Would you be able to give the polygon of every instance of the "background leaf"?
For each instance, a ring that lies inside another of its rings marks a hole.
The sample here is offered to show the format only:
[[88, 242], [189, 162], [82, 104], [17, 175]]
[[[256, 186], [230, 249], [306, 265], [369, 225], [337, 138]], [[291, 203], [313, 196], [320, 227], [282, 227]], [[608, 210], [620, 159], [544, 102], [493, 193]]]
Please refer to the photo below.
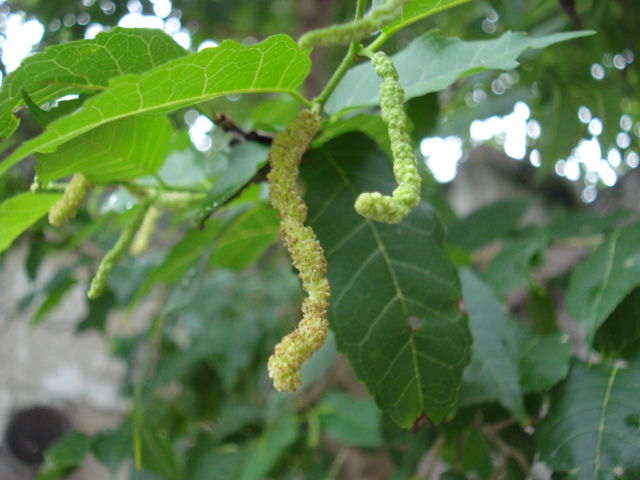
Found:
[[[458, 78], [481, 71], [490, 69], [509, 70], [519, 65], [516, 60], [524, 50], [535, 48], [543, 48], [552, 44], [592, 34], [594, 32], [565, 32], [537, 38], [529, 38], [523, 33], [506, 32], [497, 39], [465, 42], [458, 39], [443, 38], [435, 30], [417, 38], [407, 47], [392, 57], [399, 75], [407, 99], [442, 90], [453, 84]], [[369, 61], [352, 68], [345, 76], [331, 95], [325, 106], [327, 112], [333, 114], [349, 108], [379, 104], [378, 89], [381, 81], [375, 74]]]
[[[305, 198], [309, 207], [309, 219], [325, 251], [329, 265], [328, 274], [333, 293], [329, 313], [330, 324], [336, 335], [338, 348], [347, 355], [358, 377], [365, 383], [381, 408], [401, 426], [409, 427], [425, 415], [438, 423], [455, 403], [462, 373], [470, 358], [470, 337], [465, 319], [455, 307], [461, 292], [456, 273], [443, 248], [444, 232], [434, 212], [423, 202], [399, 225], [382, 224], [365, 219], [355, 212], [353, 205], [358, 193], [365, 191], [381, 191], [387, 194], [395, 187], [390, 162], [373, 141], [361, 134], [348, 134], [332, 140], [310, 154], [301, 171], [302, 178], [310, 185]], [[355, 152], [352, 145], [360, 145]]]
[[619, 477], [618, 472], [628, 472], [630, 476], [625, 478], [634, 478], [632, 472], [640, 470], [640, 386], [637, 381], [640, 371], [635, 364], [625, 369], [603, 365], [587, 368], [576, 360], [566, 381], [554, 391], [548, 415], [539, 424], [536, 436], [542, 459], [554, 470], [567, 473], [571, 479], [600, 480]]
[[488, 402], [498, 402], [510, 411], [522, 423], [527, 423], [527, 416], [525, 411], [519, 384], [518, 357], [519, 352], [514, 321], [510, 319], [502, 304], [498, 302], [491, 290], [478, 276], [468, 269], [463, 269], [460, 274], [462, 283], [464, 304], [469, 316], [470, 327], [474, 338], [472, 360], [464, 375], [459, 399], [462, 404], [472, 404]]
[[23, 103], [22, 90], [26, 91], [31, 98], [38, 106], [70, 94], [92, 94], [105, 89], [108, 85], [108, 80], [119, 75], [142, 73], [170, 60], [186, 55], [188, 52], [163, 31], [158, 29], [128, 28], [114, 27], [113, 31], [100, 33], [93, 39], [64, 43], [47, 48], [44, 52], [27, 57], [14, 72], [10, 73], [2, 83], [0, 94], [0, 139], [4, 139], [11, 135], [18, 125], [19, 120], [12, 112]]
[[634, 225], [617, 230], [611, 235], [608, 241], [599, 246], [597, 250], [584, 261], [576, 267], [572, 273], [566, 299], [566, 307], [569, 314], [581, 325], [586, 329], [590, 343], [593, 338], [595, 332], [623, 299], [636, 287], [640, 284], [640, 254], [637, 249], [640, 244], [640, 222]]
[[88, 100], [81, 109], [52, 123], [42, 135], [25, 143], [0, 164], [0, 174], [28, 155], [36, 151], [45, 153], [53, 151], [61, 144], [102, 125], [131, 115], [165, 113], [217, 97], [231, 94], [274, 91], [295, 94], [297, 88], [307, 76], [310, 66], [308, 50], [301, 50], [291, 38], [285, 35], [275, 35], [260, 43], [250, 46], [244, 46], [234, 41], [226, 40], [217, 47], [204, 49], [199, 52], [169, 62], [140, 75], [123, 75], [112, 80], [108, 89]]
[[572, 345], [567, 335], [559, 332], [543, 336], [526, 335], [529, 339], [521, 347], [519, 363], [520, 383], [523, 395], [548, 389], [565, 378], [568, 373], [572, 350]]
[[333, 439], [341, 444], [374, 448], [382, 445], [381, 424], [381, 415], [373, 400], [369, 397], [353, 397], [340, 392], [333, 391], [325, 395], [317, 407], [323, 429]]
[[6, 200], [0, 205], [0, 252], [4, 251], [10, 246], [14, 239], [39, 219], [46, 214], [49, 208], [57, 201], [62, 198], [62, 194], [34, 194], [30, 192], [26, 192]]

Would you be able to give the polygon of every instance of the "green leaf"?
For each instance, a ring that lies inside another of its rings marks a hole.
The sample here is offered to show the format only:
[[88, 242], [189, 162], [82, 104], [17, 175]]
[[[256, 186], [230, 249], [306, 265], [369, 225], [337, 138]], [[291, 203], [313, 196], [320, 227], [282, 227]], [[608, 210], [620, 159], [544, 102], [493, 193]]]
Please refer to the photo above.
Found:
[[553, 392], [550, 409], [547, 415], [540, 423], [537, 429], [536, 438], [542, 459], [556, 472], [566, 472], [569, 478], [581, 480], [599, 480], [620, 478], [619, 472], [640, 469], [640, 385], [638, 381], [640, 370], [636, 365], [625, 368], [606, 366], [593, 366], [588, 369], [581, 362], [573, 361], [568, 379]]
[[217, 218], [207, 222], [205, 228], [201, 231], [194, 228], [190, 229], [182, 239], [174, 245], [162, 264], [155, 268], [148, 274], [146, 279], [137, 292], [135, 298], [137, 300], [143, 296], [155, 285], [161, 283], [169, 284], [177, 282], [189, 269], [200, 256], [204, 254], [207, 249], [215, 239], [219, 235], [225, 224], [224, 220]]
[[403, 427], [410, 427], [425, 416], [436, 422], [441, 421], [455, 403], [463, 371], [470, 359], [470, 337], [466, 320], [455, 307], [461, 293], [456, 273], [443, 248], [444, 232], [435, 213], [423, 202], [398, 226], [378, 223], [360, 217], [353, 208], [357, 195], [364, 191], [382, 191], [388, 195], [395, 185], [389, 160], [373, 141], [361, 134], [348, 134], [332, 140], [310, 154], [302, 166], [301, 175], [308, 185], [306, 200], [309, 207], [309, 221], [326, 253], [328, 264], [328, 275], [333, 294], [329, 311], [329, 322], [336, 335], [338, 348], [347, 355], [359, 379], [365, 383], [381, 408]]
[[164, 161], [173, 130], [171, 123], [166, 116], [133, 116], [110, 122], [75, 138], [63, 144], [54, 153], [36, 154], [37, 164], [36, 170], [40, 178], [46, 182], [53, 181], [77, 172], [83, 173], [93, 183], [108, 183], [118, 180], [124, 180], [139, 176], [155, 174]]
[[159, 436], [155, 430], [145, 425], [144, 424], [141, 433], [142, 463], [143, 467], [150, 472], [158, 474], [162, 478], [168, 480], [182, 480], [182, 472], [177, 457], [176, 453], [168, 440]]
[[264, 145], [254, 142], [244, 142], [234, 148], [231, 152], [228, 159], [228, 165], [217, 179], [203, 202], [201, 217], [205, 217], [217, 209], [239, 192], [242, 188], [246, 186], [261, 168], [267, 163], [268, 153], [268, 147]]
[[531, 272], [543, 254], [549, 242], [549, 234], [547, 228], [540, 228], [530, 227], [514, 238], [506, 239], [501, 251], [493, 260], [484, 275], [484, 279], [491, 284], [495, 293], [501, 297], [505, 296], [511, 291], [517, 288], [528, 287], [537, 287], [536, 281]]
[[271, 399], [271, 406], [272, 413], [265, 429], [259, 437], [250, 444], [245, 453], [242, 471], [239, 477], [240, 480], [258, 480], [266, 477], [289, 446], [294, 442], [298, 435], [299, 425], [289, 396], [273, 395]]
[[439, 12], [470, 1], [471, 0], [412, 0], [404, 7], [402, 16], [383, 28], [382, 31], [387, 36], [417, 21]]
[[188, 455], [188, 461], [185, 476], [185, 480], [236, 480], [242, 456], [240, 450], [236, 445], [219, 445], [214, 442], [198, 442], [195, 447]]
[[265, 250], [279, 238], [279, 223], [277, 211], [265, 205], [259, 205], [242, 214], [232, 223], [228, 226], [218, 240], [210, 258], [209, 268], [220, 267], [241, 270], [253, 264], [261, 257]]
[[226, 40], [217, 47], [204, 49], [199, 52], [171, 61], [140, 75], [125, 75], [112, 79], [108, 89], [86, 101], [83, 107], [72, 114], [53, 122], [43, 134], [25, 143], [0, 165], [0, 174], [33, 152], [51, 153], [60, 145], [104, 124], [133, 115], [166, 113], [220, 96], [232, 94], [267, 92], [280, 92], [298, 95], [296, 89], [306, 77], [310, 68], [309, 51], [300, 49], [292, 39], [285, 35], [277, 35], [252, 46], [244, 46], [234, 41]]
[[341, 444], [372, 448], [381, 446], [383, 442], [381, 432], [381, 415], [372, 398], [368, 397], [353, 397], [341, 392], [334, 391], [326, 394], [317, 406], [321, 424], [328, 436]]
[[34, 194], [30, 192], [26, 192], [6, 200], [0, 205], [0, 252], [6, 250], [17, 237], [34, 223], [47, 213], [50, 207], [57, 201], [62, 198], [62, 194]]
[[58, 440], [45, 451], [45, 460], [37, 476], [37, 480], [57, 480], [68, 474], [80, 466], [91, 447], [93, 438], [78, 432], [70, 432]]
[[470, 326], [474, 340], [472, 362], [464, 374], [460, 397], [461, 404], [473, 404], [496, 401], [506, 408], [522, 423], [527, 422], [519, 381], [518, 360], [518, 345], [513, 321], [509, 317], [503, 306], [495, 297], [489, 286], [470, 270], [463, 269], [460, 275], [462, 283], [464, 304], [469, 316]]
[[376, 115], [363, 114], [340, 120], [330, 124], [321, 131], [312, 144], [312, 148], [316, 148], [332, 139], [349, 132], [362, 132], [377, 142], [380, 147], [392, 158], [391, 145], [387, 126], [380, 116]]
[[87, 94], [102, 91], [107, 87], [110, 79], [121, 75], [142, 73], [170, 60], [186, 55], [188, 52], [162, 30], [137, 28], [127, 29], [116, 26], [112, 31], [99, 33], [94, 39], [71, 42], [49, 47], [43, 52], [27, 57], [14, 72], [10, 73], [2, 83], [0, 94], [0, 139], [4, 140], [12, 134], [19, 124], [19, 119], [12, 113], [23, 103], [22, 90], [26, 91], [35, 104], [41, 105], [70, 94]]
[[640, 336], [640, 288], [636, 288], [620, 303], [596, 332], [593, 345], [595, 349], [605, 356], [621, 356], [625, 358], [629, 352], [630, 348], [637, 347]]
[[575, 268], [571, 276], [566, 298], [566, 307], [569, 314], [581, 325], [585, 328], [590, 344], [596, 331], [622, 300], [636, 287], [640, 285], [640, 223], [628, 227], [619, 229], [614, 232], [607, 241], [598, 247], [595, 252]]
[[567, 376], [571, 357], [572, 345], [567, 334], [554, 333], [543, 336], [533, 336], [522, 346], [519, 360], [520, 384], [523, 393], [526, 394], [543, 391], [552, 387]]
[[465, 218], [449, 226], [447, 238], [449, 242], [471, 250], [479, 248], [496, 239], [501, 238], [515, 231], [518, 222], [531, 202], [527, 199], [505, 199], [480, 208]]
[[[497, 39], [480, 41], [464, 41], [439, 36], [438, 31], [432, 31], [416, 39], [407, 47], [392, 57], [399, 75], [407, 99], [442, 90], [453, 84], [457, 79], [480, 71], [493, 69], [508, 70], [515, 68], [519, 65], [516, 60], [526, 49], [541, 48], [560, 42], [592, 34], [594, 32], [565, 32], [537, 38], [528, 38], [525, 33], [506, 32]], [[381, 81], [375, 74], [369, 61], [353, 68], [346, 74], [325, 105], [325, 110], [332, 114], [355, 107], [378, 105], [380, 101], [378, 91]]]

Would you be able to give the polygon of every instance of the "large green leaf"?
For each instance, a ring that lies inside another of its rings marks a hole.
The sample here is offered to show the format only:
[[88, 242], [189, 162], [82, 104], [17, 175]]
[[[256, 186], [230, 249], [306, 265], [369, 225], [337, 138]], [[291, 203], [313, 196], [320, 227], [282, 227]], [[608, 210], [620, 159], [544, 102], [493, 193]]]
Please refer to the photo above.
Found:
[[640, 369], [636, 366], [625, 368], [606, 366], [594, 366], [588, 369], [581, 363], [574, 361], [568, 379], [553, 392], [549, 413], [539, 424], [536, 436], [542, 459], [555, 471], [568, 473], [568, 478], [591, 480], [601, 480], [617, 478], [635, 478], [640, 471], [640, 438], [638, 434], [640, 425]]
[[266, 92], [270, 91], [297, 94], [296, 89], [305, 78], [310, 68], [309, 51], [300, 49], [292, 39], [285, 35], [277, 35], [252, 46], [244, 46], [232, 40], [223, 41], [218, 47], [204, 49], [199, 52], [171, 61], [140, 75], [125, 75], [112, 79], [107, 90], [88, 100], [79, 110], [50, 124], [44, 133], [20, 147], [0, 165], [0, 174], [32, 152], [52, 152], [61, 144], [102, 125], [131, 115], [164, 113], [224, 95], [233, 94]]
[[[592, 32], [565, 32], [537, 38], [529, 38], [523, 33], [506, 32], [497, 39], [480, 41], [467, 41], [441, 37], [437, 31], [432, 31], [416, 39], [407, 47], [392, 57], [400, 77], [400, 82], [405, 90], [405, 99], [407, 99], [442, 90], [448, 87], [459, 78], [480, 71], [492, 69], [508, 70], [518, 67], [517, 57], [527, 49], [542, 48], [559, 42], [592, 34]], [[369, 61], [351, 68], [334, 91], [325, 106], [326, 112], [333, 113], [355, 107], [376, 105], [380, 103], [378, 91], [381, 81], [375, 74]]]
[[332, 295], [328, 321], [336, 334], [338, 348], [347, 355], [357, 375], [367, 386], [381, 408], [403, 427], [410, 427], [425, 416], [436, 422], [441, 421], [455, 403], [463, 371], [470, 359], [471, 340], [466, 319], [455, 307], [461, 294], [456, 272], [443, 250], [444, 230], [433, 210], [423, 201], [401, 224], [391, 225], [374, 222], [358, 215], [353, 207], [357, 195], [364, 191], [382, 191], [387, 194], [395, 187], [389, 160], [373, 141], [361, 134], [349, 134], [334, 139], [312, 152], [302, 166], [302, 178], [308, 182], [306, 199], [309, 206], [309, 220], [326, 252]]
[[103, 125], [75, 138], [59, 147], [54, 153], [36, 154], [38, 164], [36, 169], [41, 179], [46, 182], [55, 180], [79, 172], [85, 174], [93, 183], [107, 183], [117, 180], [122, 180], [138, 176], [155, 174], [164, 161], [173, 130], [171, 123], [165, 116], [134, 116], [123, 118]]
[[70, 94], [93, 93], [103, 90], [108, 86], [108, 80], [119, 75], [142, 73], [170, 60], [186, 55], [188, 52], [162, 30], [137, 28], [129, 29], [115, 27], [112, 31], [99, 33], [94, 39], [65, 43], [47, 48], [44, 52], [27, 57], [14, 72], [10, 73], [2, 83], [0, 94], [0, 139], [4, 139], [11, 135], [18, 125], [19, 120], [13, 113], [15, 109], [24, 103], [22, 91], [27, 92], [30, 97], [38, 106]]
[[574, 269], [567, 292], [566, 305], [569, 314], [586, 329], [590, 342], [595, 332], [623, 299], [636, 287], [640, 284], [640, 223], [628, 227], [619, 229], [614, 232], [606, 242], [599, 246], [596, 251]]
[[471, 404], [495, 401], [507, 408], [522, 423], [527, 423], [527, 418], [522, 399], [522, 394], [519, 383], [518, 356], [518, 345], [514, 323], [509, 317], [503, 306], [494, 296], [490, 287], [471, 271], [466, 269], [461, 271], [464, 304], [469, 316], [469, 321], [474, 340], [472, 361], [463, 378], [460, 400], [462, 404]]
[[0, 252], [6, 250], [16, 237], [47, 213], [48, 209], [57, 201], [62, 198], [62, 194], [39, 194], [35, 195], [31, 192], [27, 192], [5, 200], [0, 206]]

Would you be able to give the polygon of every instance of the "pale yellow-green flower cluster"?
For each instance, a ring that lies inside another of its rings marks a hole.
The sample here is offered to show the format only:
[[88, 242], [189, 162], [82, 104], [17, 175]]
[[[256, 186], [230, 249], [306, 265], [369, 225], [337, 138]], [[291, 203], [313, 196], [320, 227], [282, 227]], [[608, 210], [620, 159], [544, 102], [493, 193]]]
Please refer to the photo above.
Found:
[[52, 206], [50, 208], [48, 213], [49, 223], [55, 227], [61, 227], [69, 220], [74, 218], [84, 202], [89, 192], [92, 187], [92, 183], [88, 181], [84, 175], [80, 173], [75, 173], [67, 185], [62, 198]]
[[121, 259], [131, 244], [135, 235], [142, 223], [151, 204], [151, 200], [147, 199], [137, 206], [135, 211], [129, 222], [122, 231], [115, 245], [105, 254], [91, 283], [88, 294], [88, 298], [95, 299], [101, 296], [106, 286], [106, 279], [116, 265]]
[[288, 127], [274, 138], [269, 155], [271, 170], [268, 176], [270, 186], [270, 197], [273, 207], [279, 210], [281, 236], [288, 249], [294, 266], [299, 272], [303, 288], [308, 294], [302, 305], [303, 317], [294, 331], [282, 339], [268, 363], [268, 372], [277, 390], [293, 392], [302, 385], [301, 367], [323, 344], [328, 332], [327, 312], [330, 294], [329, 284], [326, 275], [327, 263], [322, 249], [311, 227], [304, 226], [308, 208], [299, 194], [296, 184], [301, 159], [320, 127], [320, 120], [317, 114], [304, 109]]
[[132, 255], [139, 255], [146, 251], [149, 245], [158, 221], [162, 214], [162, 210], [154, 205], [151, 205], [147, 211], [141, 224], [140, 227], [137, 231], [129, 249], [129, 253]]
[[371, 60], [376, 72], [383, 80], [379, 90], [381, 99], [382, 119], [387, 123], [390, 138], [393, 157], [393, 168], [398, 187], [393, 191], [392, 196], [385, 196], [378, 192], [369, 192], [361, 194], [356, 200], [355, 209], [360, 215], [374, 220], [393, 224], [399, 222], [407, 216], [412, 208], [418, 205], [420, 201], [420, 188], [421, 182], [415, 158], [406, 129], [406, 115], [404, 109], [404, 92], [398, 81], [398, 75], [392, 60], [383, 52], [371, 54]]
[[324, 46], [345, 45], [353, 41], [358, 41], [367, 36], [379, 30], [394, 21], [401, 16], [404, 6], [411, 0], [386, 0], [384, 3], [373, 9], [369, 13], [366, 17], [344, 24], [331, 26], [326, 28], [311, 31], [303, 35], [298, 41], [300, 48], [306, 48], [318, 46]]

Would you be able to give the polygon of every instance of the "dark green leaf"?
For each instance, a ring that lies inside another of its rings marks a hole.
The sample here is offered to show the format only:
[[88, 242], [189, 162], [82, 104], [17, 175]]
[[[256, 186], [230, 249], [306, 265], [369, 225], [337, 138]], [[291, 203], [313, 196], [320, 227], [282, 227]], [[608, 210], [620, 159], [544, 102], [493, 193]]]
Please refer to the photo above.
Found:
[[495, 293], [501, 297], [505, 296], [511, 291], [517, 288], [530, 287], [536, 288], [537, 284], [532, 274], [533, 268], [537, 266], [549, 242], [549, 235], [547, 229], [531, 227], [514, 238], [509, 238], [505, 240], [501, 251], [493, 260], [484, 275], [484, 279], [491, 284]]
[[529, 199], [504, 199], [480, 208], [465, 218], [449, 226], [448, 231], [448, 242], [455, 244], [471, 250], [479, 248], [496, 239], [502, 238], [515, 231], [518, 222], [530, 204]]
[[309, 206], [309, 223], [314, 229], [327, 256], [329, 279], [333, 293], [329, 314], [330, 325], [335, 332], [338, 348], [347, 355], [357, 375], [367, 386], [381, 408], [401, 426], [410, 427], [425, 415], [435, 422], [440, 422], [455, 403], [463, 371], [470, 358], [470, 337], [466, 321], [455, 306], [461, 294], [457, 275], [443, 248], [444, 232], [434, 212], [423, 202], [399, 225], [383, 224], [364, 219], [355, 212], [353, 205], [358, 194], [364, 191], [382, 191], [387, 194], [395, 187], [389, 159], [367, 136], [352, 133], [332, 140], [310, 154], [302, 166], [302, 176], [308, 185], [306, 200]]
[[236, 480], [242, 457], [239, 447], [232, 445], [219, 445], [215, 443], [207, 443], [203, 442], [197, 444], [195, 449], [188, 454], [188, 462], [185, 476], [185, 480]]
[[374, 448], [382, 445], [381, 426], [381, 415], [372, 398], [368, 397], [354, 397], [335, 391], [325, 395], [317, 407], [322, 427], [330, 438], [338, 442], [347, 445]]
[[50, 207], [57, 201], [62, 198], [62, 194], [40, 194], [34, 195], [30, 191], [5, 200], [0, 206], [0, 252], [4, 251], [10, 246], [14, 239], [39, 219], [46, 214]]
[[67, 95], [80, 93], [91, 94], [106, 89], [110, 79], [119, 75], [142, 73], [170, 60], [186, 55], [188, 52], [180, 46], [167, 34], [162, 30], [137, 28], [129, 29], [115, 27], [112, 31], [99, 33], [94, 39], [69, 42], [47, 48], [44, 52], [30, 56], [21, 63], [18, 69], [7, 76], [0, 91], [0, 139], [4, 139], [11, 135], [18, 125], [19, 119], [12, 113], [22, 102], [22, 91], [26, 91], [35, 104], [41, 105]]
[[606, 356], [619, 356], [626, 357], [629, 349], [635, 347], [640, 339], [640, 288], [636, 288], [619, 304], [597, 331], [594, 338], [594, 348], [602, 354]]
[[567, 311], [576, 321], [586, 329], [590, 344], [596, 331], [622, 300], [636, 287], [640, 284], [640, 222], [632, 226], [616, 230], [609, 239], [584, 261], [575, 268], [571, 276], [569, 287], [567, 291], [566, 302]]
[[524, 394], [542, 391], [550, 388], [565, 378], [568, 373], [572, 350], [572, 345], [567, 334], [555, 333], [544, 336], [532, 336], [521, 348], [519, 363], [520, 377], [520, 385]]
[[489, 286], [470, 270], [464, 269], [461, 273], [464, 304], [469, 316], [471, 329], [474, 340], [472, 362], [464, 375], [460, 398], [461, 404], [472, 404], [488, 402], [498, 402], [506, 408], [522, 423], [527, 423], [527, 418], [522, 399], [522, 394], [519, 383], [518, 358], [518, 346], [514, 324], [503, 307], [494, 296]]
[[606, 366], [593, 366], [588, 369], [576, 360], [572, 365], [568, 379], [553, 392], [550, 409], [547, 415], [538, 426], [536, 437], [543, 461], [556, 472], [566, 472], [569, 478], [584, 480], [619, 478], [619, 473], [640, 468], [640, 385], [638, 381], [640, 370], [636, 365], [625, 368]]
[[88, 300], [89, 311], [87, 315], [78, 325], [76, 329], [76, 333], [81, 333], [92, 328], [104, 333], [109, 312], [116, 304], [116, 298], [112, 290], [106, 288], [104, 292], [98, 299]]
[[[526, 50], [534, 48], [543, 48], [552, 44], [592, 34], [594, 32], [565, 32], [553, 34], [545, 37], [529, 38], [523, 33], [506, 32], [497, 39], [467, 42], [457, 39], [443, 38], [437, 32], [432, 31], [416, 39], [406, 48], [392, 57], [397, 69], [407, 99], [442, 90], [453, 84], [457, 79], [480, 71], [493, 69], [508, 70], [518, 67], [517, 58]], [[352, 68], [344, 77], [327, 102], [325, 109], [331, 114], [356, 107], [376, 105], [380, 103], [378, 91], [381, 81], [375, 74], [370, 61]]]

